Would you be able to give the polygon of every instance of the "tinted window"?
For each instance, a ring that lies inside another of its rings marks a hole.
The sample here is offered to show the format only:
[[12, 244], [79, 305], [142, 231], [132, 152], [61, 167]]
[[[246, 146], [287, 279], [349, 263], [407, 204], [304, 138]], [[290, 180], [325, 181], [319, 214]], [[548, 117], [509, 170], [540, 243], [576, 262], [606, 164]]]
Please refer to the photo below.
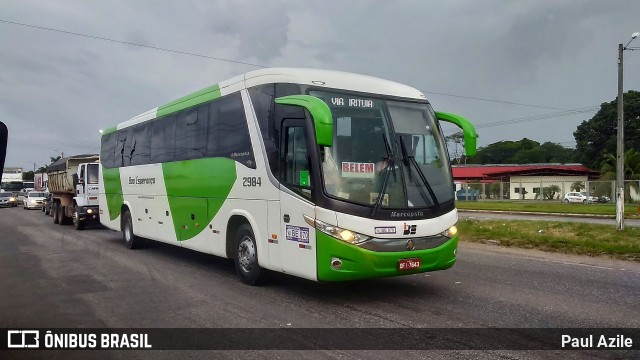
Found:
[[293, 84], [268, 84], [254, 87], [249, 90], [250, 95], [257, 118], [269, 164], [272, 173], [278, 176], [280, 160], [279, 153], [280, 125], [285, 118], [305, 118], [305, 113], [302, 107], [281, 105], [275, 103], [274, 99], [278, 97], [301, 94], [298, 86]]
[[102, 136], [101, 142], [101, 152], [100, 157], [102, 165], [107, 168], [111, 168], [115, 166], [115, 154], [117, 142], [117, 132], [113, 132]]
[[219, 99], [210, 104], [208, 129], [207, 134], [207, 156], [214, 157], [227, 157], [235, 160], [251, 168], [255, 168], [255, 163], [249, 135], [248, 128], [241, 96], [238, 92]]
[[166, 116], [166, 117], [152, 121], [151, 158], [151, 163], [170, 162], [174, 160], [175, 129], [176, 125], [174, 116]]
[[121, 167], [125, 166], [129, 164], [130, 158], [131, 144], [129, 136], [130, 129], [125, 129], [117, 131], [117, 142], [115, 154], [116, 155], [115, 162], [115, 167]]
[[136, 125], [132, 130], [132, 141], [130, 161], [130, 165], [137, 165], [148, 164], [150, 161], [150, 146], [151, 142], [150, 131], [151, 123], [146, 123]]
[[[206, 155], [208, 113], [205, 107], [202, 106], [177, 113], [175, 160], [182, 160], [202, 158]], [[200, 108], [204, 108], [206, 110], [199, 111]]]
[[307, 150], [307, 144], [304, 132], [304, 128], [300, 126], [286, 128], [284, 153], [285, 167], [282, 173], [282, 181], [286, 184], [290, 185], [293, 189], [308, 197], [311, 197], [310, 186], [310, 177], [309, 160]]

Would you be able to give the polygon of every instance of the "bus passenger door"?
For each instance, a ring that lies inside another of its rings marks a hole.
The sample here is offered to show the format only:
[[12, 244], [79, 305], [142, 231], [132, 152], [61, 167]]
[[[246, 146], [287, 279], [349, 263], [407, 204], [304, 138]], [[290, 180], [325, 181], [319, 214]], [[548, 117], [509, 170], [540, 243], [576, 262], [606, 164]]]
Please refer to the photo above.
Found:
[[285, 119], [282, 128], [280, 182], [281, 180], [280, 203], [281, 238], [279, 244], [283, 272], [313, 280], [317, 280], [316, 263], [316, 246], [315, 229], [305, 222], [303, 214], [315, 219], [315, 208], [311, 200], [311, 188], [310, 163], [308, 155], [308, 150], [310, 134], [304, 119]]

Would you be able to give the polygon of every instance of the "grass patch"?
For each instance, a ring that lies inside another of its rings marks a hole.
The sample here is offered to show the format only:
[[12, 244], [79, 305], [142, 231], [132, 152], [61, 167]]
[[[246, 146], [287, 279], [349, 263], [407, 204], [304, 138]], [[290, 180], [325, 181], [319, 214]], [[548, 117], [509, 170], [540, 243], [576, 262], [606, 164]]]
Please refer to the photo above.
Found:
[[461, 241], [477, 242], [496, 241], [499, 245], [537, 249], [547, 251], [596, 256], [605, 255], [626, 260], [640, 261], [640, 228], [627, 227], [624, 231], [616, 231], [613, 226], [596, 224], [540, 221], [496, 220], [460, 220], [458, 224]]
[[[507, 211], [519, 211], [549, 213], [567, 213], [591, 215], [608, 215], [615, 216], [616, 212], [615, 204], [564, 204], [559, 202], [551, 201], [542, 202], [538, 201], [524, 202], [498, 201], [456, 201], [456, 207], [461, 210], [484, 210]], [[636, 204], [625, 204], [625, 210], [626, 216], [637, 218], [640, 205]]]

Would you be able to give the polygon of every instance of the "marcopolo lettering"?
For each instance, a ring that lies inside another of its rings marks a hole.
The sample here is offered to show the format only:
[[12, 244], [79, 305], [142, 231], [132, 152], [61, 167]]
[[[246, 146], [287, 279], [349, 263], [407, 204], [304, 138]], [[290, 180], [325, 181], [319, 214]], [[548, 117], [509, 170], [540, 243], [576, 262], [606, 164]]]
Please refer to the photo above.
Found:
[[424, 216], [424, 212], [420, 211], [404, 212], [391, 211], [391, 217], [394, 218], [405, 218], [422, 217]]

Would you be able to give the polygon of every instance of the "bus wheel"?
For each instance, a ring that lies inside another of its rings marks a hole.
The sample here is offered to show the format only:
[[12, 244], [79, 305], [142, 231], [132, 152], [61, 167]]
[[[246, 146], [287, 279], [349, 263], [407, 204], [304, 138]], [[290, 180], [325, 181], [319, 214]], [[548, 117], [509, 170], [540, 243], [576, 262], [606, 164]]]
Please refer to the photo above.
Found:
[[73, 223], [76, 230], [83, 230], [85, 227], [85, 221], [83, 220], [79, 220], [78, 218], [77, 207], [74, 207], [73, 219]]
[[57, 203], [53, 203], [51, 207], [50, 212], [53, 219], [53, 223], [56, 224], [58, 224], [58, 205]]
[[234, 261], [237, 272], [243, 282], [249, 285], [257, 285], [260, 281], [261, 269], [258, 263], [258, 257], [255, 237], [251, 228], [248, 224], [244, 224], [237, 229], [234, 245], [235, 252]]
[[142, 239], [134, 234], [133, 227], [133, 223], [129, 209], [124, 212], [123, 218], [122, 231], [124, 241], [127, 248], [132, 249], [136, 249], [142, 247]]

